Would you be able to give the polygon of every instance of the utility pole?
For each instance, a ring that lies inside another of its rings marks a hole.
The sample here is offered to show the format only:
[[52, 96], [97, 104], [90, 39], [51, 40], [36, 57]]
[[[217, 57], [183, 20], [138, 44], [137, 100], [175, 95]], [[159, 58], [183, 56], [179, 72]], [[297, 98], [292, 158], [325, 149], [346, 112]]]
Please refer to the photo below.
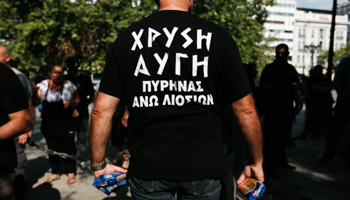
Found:
[[333, 48], [334, 40], [335, 22], [336, 14], [337, 4], [337, 0], [333, 0], [332, 20], [331, 29], [330, 42], [328, 58], [327, 79], [328, 78], [330, 81], [331, 79], [333, 67]]

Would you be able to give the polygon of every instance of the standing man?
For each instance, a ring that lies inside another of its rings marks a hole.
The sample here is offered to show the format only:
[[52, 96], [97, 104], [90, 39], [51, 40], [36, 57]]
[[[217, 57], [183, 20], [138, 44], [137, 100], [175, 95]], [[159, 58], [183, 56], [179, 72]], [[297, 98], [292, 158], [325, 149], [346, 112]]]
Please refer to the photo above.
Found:
[[[15, 169], [15, 173], [14, 192], [17, 200], [18, 199], [25, 200], [25, 190], [26, 186], [25, 167], [27, 163], [27, 158], [24, 151], [25, 147], [25, 144], [32, 134], [32, 131], [27, 132], [29, 133], [25, 133], [15, 138], [15, 142], [17, 154], [17, 160], [18, 164], [16, 168]], [[24, 87], [27, 98], [29, 105], [29, 111], [31, 110], [32, 102], [32, 89], [31, 85], [27, 76], [14, 67], [10, 66], [9, 62], [10, 64], [11, 57], [8, 50], [5, 46], [0, 45], [0, 62], [6, 65], [13, 70], [18, 77]]]
[[66, 61], [69, 71], [68, 75], [63, 78], [66, 80], [70, 80], [73, 84], [77, 86], [78, 93], [80, 98], [80, 102], [77, 107], [78, 113], [79, 111], [79, 116], [75, 118], [75, 120], [77, 131], [77, 157], [80, 158], [79, 165], [83, 170], [86, 169], [86, 157], [88, 141], [88, 134], [87, 130], [89, 118], [88, 106], [94, 99], [94, 90], [92, 82], [90, 77], [84, 74], [79, 71], [80, 63], [76, 57], [72, 56], [73, 57], [68, 57]]
[[[193, 7], [193, 0], [156, 0], [160, 11], [134, 24], [118, 37], [106, 55], [106, 64], [95, 106], [92, 112], [92, 119], [90, 133], [92, 168], [96, 177], [116, 171], [128, 174], [133, 199], [173, 199], [176, 192], [179, 199], [187, 199], [220, 200], [221, 180], [229, 175], [229, 168], [226, 161], [222, 136], [222, 113], [225, 101], [230, 103], [245, 138], [250, 160], [237, 182], [241, 183], [248, 177], [255, 177], [260, 182], [264, 181], [262, 166], [262, 135], [258, 118], [237, 45], [229, 34], [221, 27], [200, 18], [190, 13]], [[112, 124], [111, 120], [120, 99], [124, 99], [130, 113], [128, 120], [128, 149], [131, 155], [128, 171], [112, 165], [106, 165], [105, 154], [110, 131]]]
[[28, 106], [28, 102], [22, 84], [14, 72], [4, 64], [0, 63], [0, 134], [0, 200], [12, 200], [13, 196], [13, 183], [15, 175], [14, 170], [17, 165], [16, 150], [14, 139], [15, 137], [28, 132], [32, 126]]
[[[331, 160], [333, 159], [337, 152], [339, 144], [339, 140], [346, 127], [350, 121], [350, 56], [346, 56], [348, 57], [343, 58], [337, 67], [335, 73], [334, 82], [333, 82], [337, 95], [336, 105], [334, 110], [334, 114], [332, 120], [331, 128], [327, 138], [325, 151], [322, 158], [319, 163], [319, 164], [323, 166], [328, 165]], [[346, 153], [346, 165], [350, 168], [350, 143], [348, 143]]]
[[298, 76], [298, 74], [293, 66], [288, 63], [288, 57], [289, 53], [287, 44], [279, 44], [276, 48], [276, 60], [272, 63], [266, 66], [263, 71], [261, 76], [260, 83], [262, 107], [264, 142], [264, 171], [266, 175], [275, 178], [279, 177], [274, 169], [275, 165], [279, 168], [295, 169], [296, 167], [289, 165], [287, 161], [287, 157], [285, 153], [287, 144], [291, 136], [292, 126], [295, 115], [299, 113], [300, 109], [299, 86], [300, 82]]

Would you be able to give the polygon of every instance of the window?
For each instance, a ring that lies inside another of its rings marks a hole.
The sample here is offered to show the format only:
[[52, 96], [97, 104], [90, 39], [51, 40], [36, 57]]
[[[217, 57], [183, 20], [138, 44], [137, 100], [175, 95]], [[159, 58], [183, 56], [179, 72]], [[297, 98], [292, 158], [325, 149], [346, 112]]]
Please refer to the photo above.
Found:
[[322, 29], [319, 30], [320, 36], [320, 38], [323, 38], [324, 36], [324, 30]]
[[267, 20], [266, 23], [280, 24], [284, 24], [284, 22], [282, 21], [275, 21]]
[[300, 61], [300, 56], [298, 54], [297, 59], [298, 64]]
[[314, 35], [314, 30], [312, 28], [311, 32], [311, 36], [313, 39]]
[[276, 15], [289, 16], [294, 16], [294, 14], [293, 13], [289, 13], [275, 12], [270, 12], [268, 13], [272, 15]]
[[298, 45], [298, 49], [301, 50], [302, 50], [301, 42], [299, 40]]
[[280, 42], [292, 42], [294, 40], [292, 39], [279, 39]]
[[294, 5], [292, 4], [278, 4], [275, 6], [281, 7], [285, 7], [294, 8]]
[[320, 49], [323, 49], [323, 42], [321, 40], [319, 43]]
[[304, 54], [302, 57], [302, 62], [304, 65]]

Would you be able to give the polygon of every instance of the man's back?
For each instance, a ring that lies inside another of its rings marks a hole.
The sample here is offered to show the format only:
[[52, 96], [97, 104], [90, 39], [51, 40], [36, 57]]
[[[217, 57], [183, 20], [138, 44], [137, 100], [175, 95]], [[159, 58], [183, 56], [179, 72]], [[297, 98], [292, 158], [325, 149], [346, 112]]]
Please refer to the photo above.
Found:
[[[20, 110], [28, 108], [28, 104], [22, 84], [13, 71], [8, 67], [0, 63], [0, 123], [0, 127], [4, 125], [10, 121], [9, 114], [16, 112]], [[15, 146], [13, 138], [6, 140], [0, 140], [0, 162], [1, 170], [0, 174], [3, 173], [8, 173], [14, 170], [15, 166], [17, 165], [16, 152]]]
[[101, 92], [121, 98], [125, 98], [130, 114], [128, 125], [130, 132], [128, 140], [128, 148], [132, 155], [128, 174], [142, 178], [181, 180], [198, 180], [204, 178], [219, 178], [227, 175], [228, 170], [223, 152], [223, 146], [221, 124], [221, 111], [224, 101], [232, 102], [245, 96], [250, 93], [249, 85], [245, 76], [241, 76], [244, 72], [238, 49], [231, 36], [220, 27], [199, 18], [189, 13], [180, 11], [160, 11], [133, 25], [122, 34], [118, 38], [107, 55], [107, 62], [100, 88]]

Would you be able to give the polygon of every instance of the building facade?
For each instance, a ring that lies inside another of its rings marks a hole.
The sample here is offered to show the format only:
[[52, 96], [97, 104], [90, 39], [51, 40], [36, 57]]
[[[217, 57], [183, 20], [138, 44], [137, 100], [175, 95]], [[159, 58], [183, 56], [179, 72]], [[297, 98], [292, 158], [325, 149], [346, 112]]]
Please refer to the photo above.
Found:
[[[267, 7], [269, 15], [264, 25], [265, 29], [264, 37], [272, 36], [278, 40], [269, 44], [274, 47], [281, 43], [288, 44], [290, 53], [289, 61], [297, 70], [299, 74], [303, 74], [308, 75], [311, 67], [317, 65], [317, 56], [319, 56], [321, 50], [328, 50], [330, 42], [330, 33], [332, 17], [331, 11], [325, 10], [298, 8], [295, 0], [276, 0], [277, 4], [272, 7]], [[346, 45], [349, 23], [347, 14], [341, 13], [343, 14], [337, 14], [336, 19], [335, 33], [334, 46], [334, 50], [338, 50], [341, 46]], [[323, 63], [325, 67], [327, 63]]]
[[[340, 15], [347, 14], [349, 19], [350, 21], [350, 0], [347, 2], [343, 2], [345, 3], [339, 4], [337, 6], [337, 14], [342, 14]], [[349, 42], [350, 36], [350, 24], [348, 27], [347, 38], [347, 42]]]
[[278, 0], [276, 5], [272, 7], [267, 7], [269, 15], [264, 25], [265, 29], [264, 37], [273, 37], [277, 38], [277, 41], [271, 43], [270, 46], [276, 46], [281, 43], [284, 43], [288, 45], [290, 49], [290, 55], [289, 59], [291, 60], [293, 57], [293, 49], [294, 49], [293, 45], [295, 21], [296, 3], [295, 1], [283, 0]]
[[[332, 15], [331, 11], [299, 8], [298, 7], [295, 16], [295, 25], [294, 30], [295, 30], [293, 43], [294, 49], [292, 63], [300, 74], [308, 75], [309, 70], [314, 66], [318, 64], [317, 62], [317, 58], [322, 50], [328, 50], [329, 48], [330, 42]], [[349, 23], [347, 15], [336, 15], [336, 23], [334, 35], [334, 44], [333, 49], [335, 51], [345, 45], [347, 41], [347, 31]], [[320, 63], [325, 66], [326, 66], [326, 63]]]

